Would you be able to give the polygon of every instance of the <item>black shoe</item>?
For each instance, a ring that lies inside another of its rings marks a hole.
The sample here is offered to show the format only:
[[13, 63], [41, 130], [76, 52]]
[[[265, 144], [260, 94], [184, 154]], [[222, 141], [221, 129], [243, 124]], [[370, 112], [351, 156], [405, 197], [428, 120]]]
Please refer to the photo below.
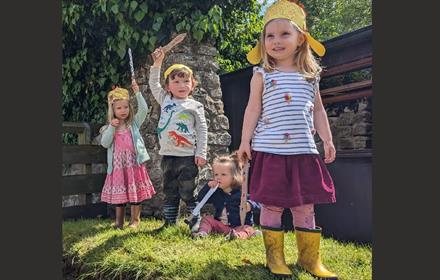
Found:
[[163, 225], [160, 227], [152, 231], [155, 233], [158, 233], [171, 226], [177, 225], [176, 224], [176, 222], [165, 221]]

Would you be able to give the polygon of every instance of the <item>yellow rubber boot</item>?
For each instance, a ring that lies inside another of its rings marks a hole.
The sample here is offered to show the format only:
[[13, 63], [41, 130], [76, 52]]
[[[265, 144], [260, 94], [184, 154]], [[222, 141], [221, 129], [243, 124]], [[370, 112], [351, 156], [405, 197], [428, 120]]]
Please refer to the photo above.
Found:
[[129, 227], [133, 228], [137, 228], [139, 225], [140, 221], [141, 205], [131, 205], [131, 219], [129, 225]]
[[311, 274], [320, 279], [333, 280], [338, 279], [337, 275], [327, 270], [323, 264], [322, 264], [319, 251], [320, 247], [321, 233], [321, 228], [317, 227], [315, 229], [295, 228], [295, 233], [297, 242], [298, 254], [298, 258], [297, 265], [301, 267], [307, 271]]
[[292, 271], [288, 268], [285, 262], [284, 251], [284, 233], [282, 229], [277, 229], [273, 228], [269, 229], [264, 227], [262, 230], [263, 234], [263, 238], [266, 251], [266, 256], [267, 266], [272, 274], [283, 277], [287, 277], [292, 275]]

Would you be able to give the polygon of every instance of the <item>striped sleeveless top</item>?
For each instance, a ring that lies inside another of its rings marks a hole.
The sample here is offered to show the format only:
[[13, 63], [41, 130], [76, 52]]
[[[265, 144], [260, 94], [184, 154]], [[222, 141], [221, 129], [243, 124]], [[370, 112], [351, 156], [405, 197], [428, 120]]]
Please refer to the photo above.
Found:
[[319, 82], [319, 78], [312, 82], [307, 81], [301, 73], [297, 72], [281, 72], [276, 70], [272, 72], [265, 72], [263, 68], [254, 66], [254, 72], [259, 72], [263, 74], [264, 87], [262, 97], [262, 110], [255, 129], [252, 141], [252, 150], [281, 155], [308, 154], [319, 154], [314, 139], [315, 130], [313, 123], [313, 113], [315, 93], [318, 89]]

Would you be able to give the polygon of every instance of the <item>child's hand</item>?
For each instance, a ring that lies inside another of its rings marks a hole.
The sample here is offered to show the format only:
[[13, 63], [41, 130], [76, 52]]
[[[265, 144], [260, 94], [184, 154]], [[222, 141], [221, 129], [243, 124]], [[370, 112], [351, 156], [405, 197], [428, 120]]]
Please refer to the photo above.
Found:
[[195, 164], [200, 167], [204, 166], [205, 165], [207, 161], [203, 158], [198, 156], [195, 156]]
[[246, 204], [246, 212], [250, 212], [252, 209], [251, 205], [248, 201]]
[[218, 182], [216, 180], [212, 180], [208, 182], [208, 186], [211, 188], [215, 188], [213, 187], [217, 186]]
[[113, 127], [118, 127], [120, 123], [118, 119], [112, 119], [111, 124]]
[[154, 52], [151, 55], [154, 61], [153, 66], [159, 66], [161, 65], [165, 55], [164, 50], [163, 52], [162, 47], [158, 47], [160, 48], [156, 48]]
[[251, 160], [250, 143], [242, 141], [237, 152], [237, 155], [239, 159], [243, 162], [246, 162], [247, 159]]
[[324, 149], [325, 155], [324, 162], [326, 163], [330, 163], [334, 161], [336, 156], [336, 151], [334, 145], [332, 141], [324, 141]]
[[140, 92], [139, 91], [139, 87], [135, 79], [132, 79], [132, 81], [131, 86], [134, 93]]

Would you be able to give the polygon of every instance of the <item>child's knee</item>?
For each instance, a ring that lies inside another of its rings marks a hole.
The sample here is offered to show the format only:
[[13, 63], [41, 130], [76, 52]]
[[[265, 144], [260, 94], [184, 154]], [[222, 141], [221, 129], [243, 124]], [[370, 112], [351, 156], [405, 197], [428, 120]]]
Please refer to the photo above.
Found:
[[187, 180], [185, 181], [180, 181], [179, 192], [181, 199], [186, 203], [193, 202], [195, 198], [194, 193], [196, 187], [195, 182], [195, 180]]
[[179, 196], [177, 180], [173, 182], [168, 182], [166, 185], [164, 181], [164, 186], [163, 191], [167, 200], [176, 200], [180, 199]]
[[260, 216], [260, 223], [262, 226], [279, 228], [280, 226], [281, 228], [281, 218], [284, 208], [275, 206], [266, 205], [262, 205]]
[[265, 213], [271, 212], [282, 214], [282, 213], [284, 210], [284, 208], [275, 206], [266, 205], [262, 205], [262, 209], [261, 211], [263, 214], [263, 209]]
[[180, 194], [181, 199], [187, 204], [193, 202], [195, 199], [194, 193], [195, 187], [187, 186], [189, 187], [184, 188], [180, 188], [179, 192]]
[[183, 168], [178, 178], [179, 181], [194, 181], [198, 174], [198, 169], [196, 165], [195, 164], [193, 165], [189, 165]]
[[314, 216], [314, 205], [312, 204], [306, 204], [308, 205], [303, 205], [296, 207], [291, 208], [291, 211], [293, 215], [297, 215], [310, 216]]

